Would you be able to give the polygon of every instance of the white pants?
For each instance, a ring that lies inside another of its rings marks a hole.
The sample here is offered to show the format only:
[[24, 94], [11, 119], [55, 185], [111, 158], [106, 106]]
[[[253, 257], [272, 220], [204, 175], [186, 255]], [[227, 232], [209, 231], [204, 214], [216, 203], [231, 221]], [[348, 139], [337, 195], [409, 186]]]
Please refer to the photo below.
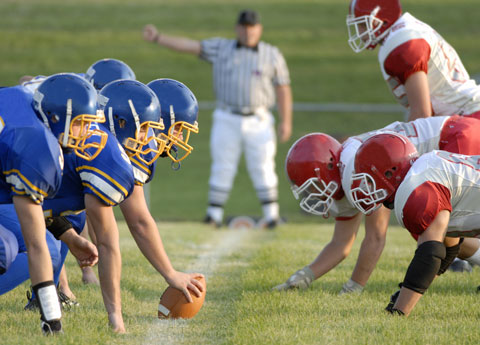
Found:
[[227, 200], [236, 174], [241, 153], [244, 152], [248, 171], [259, 199], [263, 204], [276, 202], [278, 198], [278, 178], [275, 172], [276, 137], [274, 126], [274, 117], [269, 111], [263, 110], [254, 115], [248, 116], [235, 115], [221, 109], [216, 109], [213, 114], [213, 122], [210, 140], [210, 147], [212, 160], [211, 173], [209, 181], [210, 188], [209, 195], [209, 205], [222, 206]]

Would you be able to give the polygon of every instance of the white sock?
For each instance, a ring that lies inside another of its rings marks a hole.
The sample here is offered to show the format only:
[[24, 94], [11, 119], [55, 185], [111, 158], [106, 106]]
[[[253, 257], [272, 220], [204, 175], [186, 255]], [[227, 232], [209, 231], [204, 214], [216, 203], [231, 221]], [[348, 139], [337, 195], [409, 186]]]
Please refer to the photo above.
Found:
[[278, 220], [279, 218], [279, 206], [277, 202], [274, 202], [262, 205], [262, 207], [263, 215], [266, 221], [274, 220]]
[[207, 210], [207, 214], [216, 222], [220, 223], [222, 222], [224, 210], [223, 207], [213, 206], [208, 206]]
[[480, 267], [480, 247], [471, 257], [467, 258], [464, 259], [472, 265], [479, 265]]

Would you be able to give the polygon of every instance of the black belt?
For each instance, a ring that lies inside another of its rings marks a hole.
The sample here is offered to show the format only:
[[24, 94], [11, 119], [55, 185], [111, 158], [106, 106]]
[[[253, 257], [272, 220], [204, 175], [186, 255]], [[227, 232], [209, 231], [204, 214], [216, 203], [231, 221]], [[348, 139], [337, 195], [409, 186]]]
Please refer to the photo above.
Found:
[[222, 109], [235, 115], [244, 116], [252, 116], [256, 114], [256, 112], [254, 111], [242, 109], [240, 109], [229, 107], [222, 107]]
[[255, 112], [241, 111], [232, 111], [232, 114], [244, 116], [250, 116], [255, 115]]

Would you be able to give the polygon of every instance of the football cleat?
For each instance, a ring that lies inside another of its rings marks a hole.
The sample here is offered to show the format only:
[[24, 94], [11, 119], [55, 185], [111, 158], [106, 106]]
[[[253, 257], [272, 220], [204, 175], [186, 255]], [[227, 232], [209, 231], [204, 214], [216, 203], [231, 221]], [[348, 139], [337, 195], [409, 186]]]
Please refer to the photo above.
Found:
[[[59, 298], [60, 303], [62, 310], [67, 311], [71, 310], [73, 306], [74, 307], [78, 307], [80, 305], [77, 301], [72, 299], [67, 296], [62, 292], [57, 289], [57, 291]], [[27, 290], [26, 294], [28, 301], [24, 308], [25, 311], [39, 311], [39, 306], [38, 301], [36, 297], [32, 295], [31, 291]]]
[[469, 273], [472, 271], [472, 267], [469, 262], [458, 258], [455, 258], [451, 265], [450, 265], [448, 269], [453, 272], [458, 272], [462, 273], [465, 272]]
[[207, 214], [204, 219], [203, 222], [204, 223], [212, 226], [218, 229], [222, 227], [222, 222], [214, 220], [211, 216]]
[[74, 307], [78, 307], [80, 304], [76, 300], [72, 299], [59, 290], [58, 293], [58, 294], [62, 309], [63, 310], [70, 310]]
[[32, 294], [30, 290], [27, 290], [26, 292], [26, 296], [28, 301], [24, 308], [25, 311], [37, 311], [39, 310], [39, 306], [38, 301]]

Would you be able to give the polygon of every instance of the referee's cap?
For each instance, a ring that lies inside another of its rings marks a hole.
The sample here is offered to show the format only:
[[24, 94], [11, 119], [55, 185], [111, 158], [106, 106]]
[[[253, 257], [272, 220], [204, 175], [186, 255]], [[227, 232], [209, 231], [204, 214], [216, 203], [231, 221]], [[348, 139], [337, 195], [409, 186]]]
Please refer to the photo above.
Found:
[[252, 25], [259, 24], [260, 22], [260, 16], [256, 11], [250, 10], [244, 10], [239, 13], [239, 14], [237, 22], [238, 25]]

